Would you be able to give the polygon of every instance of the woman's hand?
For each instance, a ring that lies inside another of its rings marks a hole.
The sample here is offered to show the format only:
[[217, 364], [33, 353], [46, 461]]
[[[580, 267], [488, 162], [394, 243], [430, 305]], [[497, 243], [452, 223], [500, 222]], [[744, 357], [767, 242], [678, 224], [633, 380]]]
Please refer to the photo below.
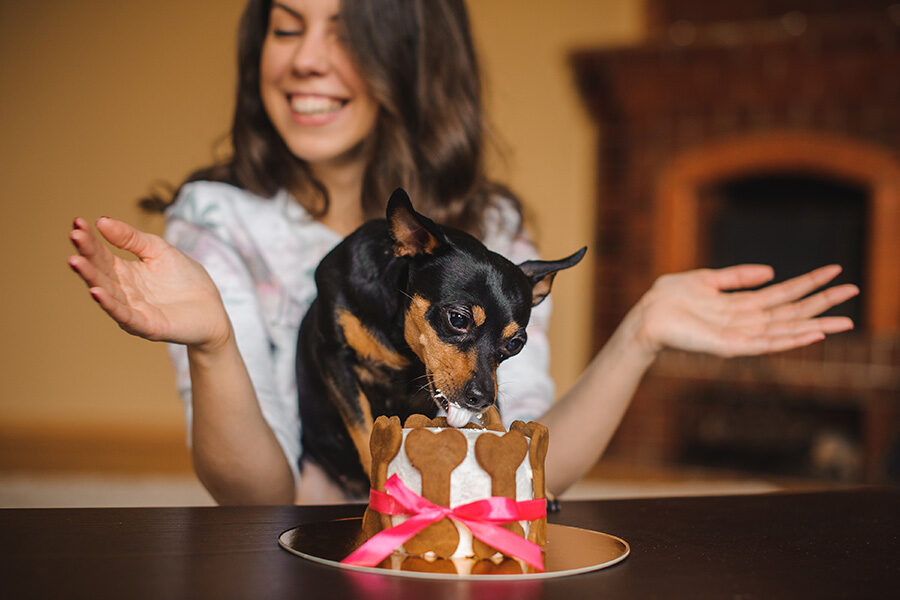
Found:
[[658, 279], [632, 311], [637, 320], [637, 338], [648, 352], [654, 355], [664, 348], [701, 352], [722, 356], [753, 355], [783, 351], [820, 341], [828, 334], [845, 331], [853, 328], [853, 322], [847, 317], [814, 317], [858, 294], [858, 288], [851, 284], [835, 286], [806, 297], [832, 280], [841, 272], [841, 266], [833, 265], [820, 268], [798, 277], [753, 291], [728, 291], [759, 286], [773, 279], [774, 273], [772, 267], [761, 265], [740, 265], [722, 269], [704, 269], [664, 276]]
[[91, 295], [110, 316], [127, 332], [150, 340], [180, 343], [199, 349], [214, 349], [223, 346], [231, 335], [231, 327], [216, 286], [203, 267], [158, 236], [140, 231], [123, 222], [104, 217], [95, 222], [97, 229], [113, 246], [133, 253], [139, 260], [123, 260], [112, 253], [93, 232], [85, 219], [76, 218], [69, 237], [79, 254], [70, 257], [68, 263], [89, 286]]

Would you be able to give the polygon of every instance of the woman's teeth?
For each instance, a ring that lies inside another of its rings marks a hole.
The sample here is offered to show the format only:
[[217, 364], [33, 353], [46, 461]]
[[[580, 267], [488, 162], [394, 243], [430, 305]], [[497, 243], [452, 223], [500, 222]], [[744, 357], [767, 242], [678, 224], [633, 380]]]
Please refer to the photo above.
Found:
[[305, 115], [310, 115], [328, 113], [339, 110], [344, 105], [341, 101], [325, 97], [297, 96], [293, 96], [290, 103], [293, 111]]

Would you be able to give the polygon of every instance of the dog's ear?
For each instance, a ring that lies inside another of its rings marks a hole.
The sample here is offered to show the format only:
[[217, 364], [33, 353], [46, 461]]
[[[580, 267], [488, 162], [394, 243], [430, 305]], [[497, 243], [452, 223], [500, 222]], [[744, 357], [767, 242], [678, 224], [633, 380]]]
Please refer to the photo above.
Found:
[[532, 282], [533, 288], [532, 306], [538, 305], [550, 292], [554, 276], [558, 271], [575, 266], [585, 255], [587, 248], [583, 246], [580, 250], [565, 258], [555, 261], [527, 261], [517, 265]]
[[446, 238], [437, 225], [431, 220], [415, 211], [406, 192], [402, 188], [398, 188], [392, 193], [387, 206], [387, 218], [390, 234], [394, 242], [393, 251], [395, 256], [417, 256], [423, 254], [431, 254], [439, 247], [446, 242]]

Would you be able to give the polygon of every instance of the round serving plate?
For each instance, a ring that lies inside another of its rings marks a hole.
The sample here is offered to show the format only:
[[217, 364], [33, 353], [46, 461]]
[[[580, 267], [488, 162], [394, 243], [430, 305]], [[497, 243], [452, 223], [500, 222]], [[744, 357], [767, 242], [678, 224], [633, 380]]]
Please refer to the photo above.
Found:
[[362, 543], [361, 518], [349, 518], [304, 524], [284, 532], [279, 537], [279, 545], [287, 551], [312, 561], [347, 570], [415, 578], [460, 580], [531, 579], [560, 577], [598, 570], [617, 564], [628, 556], [631, 548], [626, 541], [608, 534], [590, 530], [548, 523], [547, 542], [544, 548], [545, 571], [538, 571], [519, 560], [509, 559], [499, 561], [469, 559], [435, 560], [393, 554], [376, 567], [364, 567], [344, 564], [340, 562]]

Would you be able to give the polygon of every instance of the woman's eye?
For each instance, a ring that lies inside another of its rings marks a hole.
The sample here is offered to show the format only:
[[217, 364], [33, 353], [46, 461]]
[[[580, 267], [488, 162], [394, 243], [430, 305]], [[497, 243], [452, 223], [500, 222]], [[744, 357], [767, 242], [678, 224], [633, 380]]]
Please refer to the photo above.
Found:
[[274, 29], [272, 34], [276, 37], [284, 37], [299, 36], [303, 34], [303, 31], [298, 29], [293, 30], [287, 29]]
[[452, 310], [448, 312], [448, 322], [452, 328], [463, 332], [468, 329], [469, 321], [467, 316], [460, 312]]

